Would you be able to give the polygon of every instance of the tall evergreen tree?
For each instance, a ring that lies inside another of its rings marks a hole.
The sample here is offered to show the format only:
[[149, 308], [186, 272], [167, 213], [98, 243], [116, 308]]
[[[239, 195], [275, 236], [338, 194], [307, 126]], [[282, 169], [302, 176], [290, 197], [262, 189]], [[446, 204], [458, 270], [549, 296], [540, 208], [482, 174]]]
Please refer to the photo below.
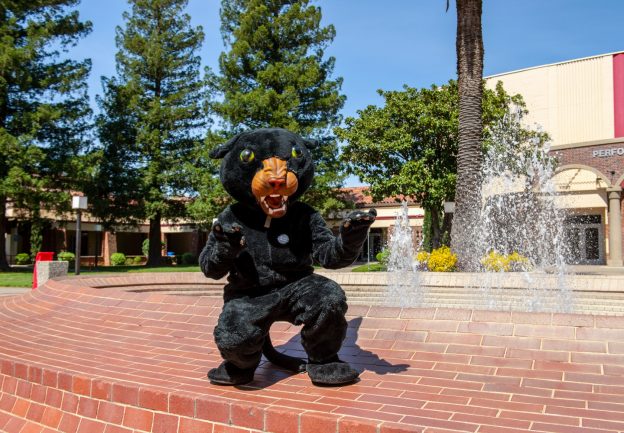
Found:
[[336, 37], [333, 25], [321, 26], [321, 9], [310, 4], [310, 0], [222, 0], [221, 19], [221, 31], [227, 51], [222, 53], [219, 60], [220, 76], [213, 78], [213, 86], [224, 98], [213, 104], [214, 111], [223, 118], [226, 136], [244, 129], [266, 127], [282, 127], [319, 141], [320, 145], [314, 153], [317, 174], [313, 187], [303, 198], [324, 211], [337, 208], [342, 205], [331, 192], [341, 184], [344, 178], [337, 159], [337, 145], [331, 130], [341, 122], [339, 111], [344, 104], [345, 96], [340, 94], [342, 78], [332, 78], [335, 59], [331, 57], [325, 58], [325, 49]]
[[125, 27], [117, 27], [117, 78], [103, 80], [104, 94], [100, 101], [102, 112], [98, 120], [98, 129], [103, 148], [98, 177], [116, 176], [99, 190], [99, 196], [104, 200], [113, 200], [114, 211], [106, 211], [105, 206], [97, 206], [100, 212], [112, 217], [116, 209], [124, 208], [124, 220], [149, 219], [149, 242], [148, 266], [158, 265], [161, 260], [161, 220], [179, 217], [184, 214], [184, 203], [178, 198], [189, 193], [191, 188], [189, 168], [200, 142], [207, 119], [204, 108], [207, 94], [206, 82], [200, 75], [200, 59], [197, 55], [204, 38], [202, 27], [191, 27], [189, 14], [184, 13], [188, 0], [130, 0], [131, 12], [124, 13]]
[[139, 147], [136, 140], [137, 134], [137, 114], [128, 102], [133, 96], [133, 90], [127, 86], [120, 84], [113, 78], [102, 78], [103, 95], [96, 98], [101, 111], [96, 120], [96, 126], [101, 147], [90, 155], [92, 164], [96, 169], [91, 175], [91, 180], [88, 184], [87, 195], [93, 198], [91, 201], [92, 213], [97, 216], [107, 229], [112, 229], [116, 223], [136, 223], [139, 218], [145, 219], [145, 214], [140, 205], [142, 198], [142, 185]]
[[[90, 31], [91, 23], [79, 21], [78, 11], [72, 10], [80, 0], [39, 0], [31, 1], [7, 0], [0, 3], [0, 155], [0, 234], [2, 239], [7, 229], [6, 208], [9, 203], [16, 209], [26, 210], [23, 215], [32, 218], [35, 241], [40, 237], [41, 221], [40, 214], [43, 209], [66, 210], [70, 203], [67, 191], [76, 187], [79, 179], [78, 170], [81, 166], [79, 158], [84, 149], [90, 111], [85, 80], [90, 70], [90, 60], [77, 61], [65, 58], [64, 54]], [[9, 268], [3, 243], [0, 247], [0, 270]], [[41, 242], [33, 242], [34, 247]]]

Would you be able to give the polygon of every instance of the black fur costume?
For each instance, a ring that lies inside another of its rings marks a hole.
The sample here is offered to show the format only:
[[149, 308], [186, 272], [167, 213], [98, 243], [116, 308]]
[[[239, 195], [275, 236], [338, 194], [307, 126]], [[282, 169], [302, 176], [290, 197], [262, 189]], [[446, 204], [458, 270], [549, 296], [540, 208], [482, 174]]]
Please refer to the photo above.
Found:
[[[324, 267], [335, 269], [349, 265], [355, 260], [366, 238], [368, 228], [375, 219], [376, 212], [353, 211], [341, 226], [339, 236], [334, 236], [319, 213], [306, 204], [296, 201], [311, 184], [314, 170], [309, 151], [315, 144], [285, 129], [258, 129], [240, 134], [212, 151], [211, 158], [223, 158], [220, 175], [224, 187], [237, 202], [224, 210], [215, 221], [207, 243], [200, 256], [201, 269], [207, 277], [218, 279], [229, 273], [228, 282], [224, 289], [224, 306], [214, 331], [215, 341], [225, 361], [217, 368], [211, 370], [208, 375], [212, 383], [226, 385], [242, 384], [251, 381], [263, 353], [274, 363], [293, 370], [307, 370], [312, 382], [329, 386], [355, 381], [359, 374], [347, 364], [338, 359], [337, 354], [346, 335], [347, 324], [345, 317], [347, 306], [344, 291], [337, 283], [313, 272], [313, 259]], [[285, 321], [302, 326], [301, 342], [308, 356], [308, 363], [277, 353], [270, 343], [269, 328], [275, 321]], [[256, 176], [265, 189], [269, 183], [273, 194], [255, 195]], [[288, 189], [289, 195], [280, 195]]]

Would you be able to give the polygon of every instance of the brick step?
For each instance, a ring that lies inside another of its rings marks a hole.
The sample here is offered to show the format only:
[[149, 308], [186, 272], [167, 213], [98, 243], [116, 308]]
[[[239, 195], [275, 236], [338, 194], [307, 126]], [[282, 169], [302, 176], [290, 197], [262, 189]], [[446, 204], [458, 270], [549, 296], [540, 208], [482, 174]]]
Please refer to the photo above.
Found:
[[[588, 300], [594, 302], [617, 302], [624, 303], [624, 296], [620, 296], [602, 293], [595, 293], [573, 292], [570, 296], [576, 300]], [[483, 298], [482, 293], [467, 293], [449, 291], [433, 293], [425, 291], [422, 295], [427, 299], [441, 299], [445, 298], [472, 299], [478, 300]], [[349, 297], [375, 297], [381, 299], [385, 298], [390, 294], [387, 292], [376, 291], [366, 292], [356, 292], [345, 290]], [[510, 299], [526, 299], [526, 293], [502, 293], [494, 292], [492, 297]], [[541, 298], [548, 299], [557, 299], [559, 294], [551, 294], [538, 292]], [[416, 296], [416, 292], [410, 294]], [[214, 294], [219, 292], [210, 292]]]
[[[467, 307], [480, 310], [509, 310], [510, 308], [516, 311], [522, 311], [527, 308], [524, 303], [511, 304], [509, 303], [494, 305], [484, 303], [478, 304], [471, 304], [464, 301], [459, 302], [455, 302], [451, 301], [427, 302], [420, 304], [418, 308], [435, 308], [439, 307], [446, 308], [465, 308]], [[579, 314], [598, 314], [624, 316], [624, 305], [615, 306], [607, 304], [602, 305], [598, 304], [597, 305], [589, 304], [584, 305], [574, 304], [574, 311]], [[384, 303], [380, 300], [375, 298], [368, 299], [363, 297], [362, 299], [350, 299], [348, 304], [357, 305], [370, 305], [397, 306], [389, 303]], [[556, 308], [550, 307], [554, 310]]]
[[[448, 293], [462, 293], [473, 294], [489, 290], [495, 293], [521, 294], [529, 289], [522, 288], [515, 288], [511, 289], [507, 288], [498, 288], [484, 289], [472, 287], [449, 287], [427, 286], [419, 289], [426, 293], [439, 293], [443, 294]], [[346, 291], [354, 293], [362, 292], [383, 293], [387, 292], [389, 290], [388, 286], [356, 286], [343, 284], [342, 286]], [[602, 297], [614, 299], [622, 299], [624, 296], [624, 285], [621, 292], [615, 292], [588, 290], [576, 289], [572, 291], [575, 293], [584, 293], [591, 294], [591, 296], [598, 294]]]
[[[419, 306], [424, 308], [440, 306], [458, 308], [477, 308], [490, 309], [490, 301], [477, 296], [474, 290], [456, 291], [445, 289], [425, 292], [425, 300]], [[613, 314], [617, 313], [624, 314], [624, 298], [617, 293], [601, 292], [596, 293], [580, 292], [574, 292], [574, 309], [579, 312], [588, 313], [592, 312]], [[386, 290], [369, 291], [351, 290], [348, 286], [346, 290], [348, 301], [352, 303], [374, 305], [390, 305]], [[223, 294], [221, 288], [212, 290], [170, 290], [166, 288], [157, 288], [150, 291], [171, 295], [182, 296], [203, 296], [221, 299]], [[503, 294], [496, 293], [497, 297], [503, 300], [498, 302], [503, 305], [517, 305], [522, 308], [527, 297], [517, 291], [509, 291]], [[558, 300], [556, 296], [545, 295], [541, 298], [544, 305], [555, 305]]]

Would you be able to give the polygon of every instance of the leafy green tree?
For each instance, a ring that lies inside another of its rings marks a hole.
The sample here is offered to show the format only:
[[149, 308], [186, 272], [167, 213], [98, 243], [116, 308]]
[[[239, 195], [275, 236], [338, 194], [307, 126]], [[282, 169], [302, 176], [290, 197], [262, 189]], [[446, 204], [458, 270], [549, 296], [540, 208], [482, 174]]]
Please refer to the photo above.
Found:
[[[81, 165], [79, 156], [84, 152], [90, 111], [85, 80], [90, 70], [90, 60], [78, 61], [66, 58], [66, 52], [90, 31], [91, 23], [79, 21], [78, 12], [71, 9], [78, 4], [78, 0], [48, 0], [26, 1], [9, 0], [0, 2], [0, 155], [0, 235], [7, 231], [6, 207], [10, 203], [13, 208], [24, 211], [24, 217], [33, 218], [33, 247], [40, 245], [41, 210], [52, 209], [59, 211], [66, 210], [70, 202], [67, 191], [77, 187]], [[4, 246], [0, 250], [0, 269], [8, 269]]]
[[97, 192], [101, 201], [112, 200], [113, 208], [107, 211], [105, 202], [96, 209], [111, 222], [120, 217], [127, 221], [149, 219], [150, 248], [147, 266], [159, 265], [161, 258], [161, 220], [174, 219], [185, 215], [185, 200], [179, 198], [192, 194], [191, 167], [207, 123], [206, 106], [208, 96], [207, 83], [200, 73], [200, 58], [196, 55], [205, 37], [201, 27], [191, 27], [189, 15], [184, 12], [188, 0], [131, 0], [131, 12], [124, 12], [125, 26], [117, 28], [117, 77], [103, 80], [104, 93], [100, 101], [102, 112], [98, 119], [98, 132], [103, 146], [98, 155], [101, 161], [95, 179], [110, 178]]
[[[456, 193], [458, 139], [459, 122], [458, 117], [459, 99], [457, 81], [449, 81], [446, 85], [422, 89], [416, 89], [405, 86], [403, 91], [378, 91], [385, 101], [383, 107], [371, 106], [358, 112], [358, 118], [347, 118], [345, 127], [336, 129], [337, 136], [346, 142], [341, 159], [348, 164], [348, 170], [370, 185], [370, 193], [376, 201], [385, 197], [403, 195], [408, 196], [421, 203], [428, 217], [427, 241], [433, 249], [440, 246], [444, 233], [450, 231], [450, 218], [442, 218], [443, 202], [453, 200]], [[491, 128], [511, 115], [514, 110], [526, 111], [521, 95], [508, 95], [499, 82], [494, 90], [486, 89], [483, 95], [484, 101], [483, 122], [486, 127], [481, 138], [485, 144], [481, 152], [496, 144], [489, 140]], [[548, 138], [545, 134], [525, 129], [519, 122], [509, 123], [525, 141], [536, 137], [541, 144]]]
[[336, 37], [333, 25], [321, 26], [321, 9], [310, 4], [310, 0], [222, 0], [221, 29], [224, 42], [228, 51], [222, 53], [219, 60], [220, 76], [214, 76], [212, 82], [215, 89], [222, 95], [222, 99], [214, 102], [213, 109], [223, 120], [224, 135], [230, 136], [242, 130], [265, 127], [281, 127], [319, 141], [320, 145], [313, 153], [316, 165], [316, 181], [303, 198], [324, 212], [342, 207], [334, 192], [344, 179], [337, 157], [338, 149], [331, 130], [341, 122], [339, 111], [344, 104], [345, 96], [340, 94], [342, 78], [331, 79], [335, 61], [333, 57], [325, 58], [325, 49]]

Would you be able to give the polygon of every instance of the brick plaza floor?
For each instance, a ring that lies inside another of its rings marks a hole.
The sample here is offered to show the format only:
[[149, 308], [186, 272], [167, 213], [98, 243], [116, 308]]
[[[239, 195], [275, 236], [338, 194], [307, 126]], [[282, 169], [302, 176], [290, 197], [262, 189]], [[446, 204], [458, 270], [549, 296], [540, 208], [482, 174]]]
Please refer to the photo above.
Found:
[[[133, 293], [117, 288], [99, 288], [111, 283], [104, 277], [50, 281], [46, 286], [20, 296], [0, 298], [0, 430], [11, 433], [44, 432], [122, 433], [139, 432], [187, 433], [209, 432], [216, 433], [295, 433], [522, 432], [603, 433], [624, 431], [624, 317], [588, 315], [504, 312], [441, 308], [409, 309], [356, 305], [349, 307], [349, 332], [340, 356], [362, 372], [358, 384], [336, 388], [315, 388], [305, 374], [292, 375], [263, 362], [251, 385], [237, 388], [212, 386], [206, 379], [206, 371], [220, 362], [211, 334], [222, 304], [210, 297], [165, 295], [151, 292]], [[274, 343], [290, 353], [302, 355], [297, 327], [277, 322], [271, 332]], [[117, 285], [148, 287], [157, 274], [116, 277]]]

